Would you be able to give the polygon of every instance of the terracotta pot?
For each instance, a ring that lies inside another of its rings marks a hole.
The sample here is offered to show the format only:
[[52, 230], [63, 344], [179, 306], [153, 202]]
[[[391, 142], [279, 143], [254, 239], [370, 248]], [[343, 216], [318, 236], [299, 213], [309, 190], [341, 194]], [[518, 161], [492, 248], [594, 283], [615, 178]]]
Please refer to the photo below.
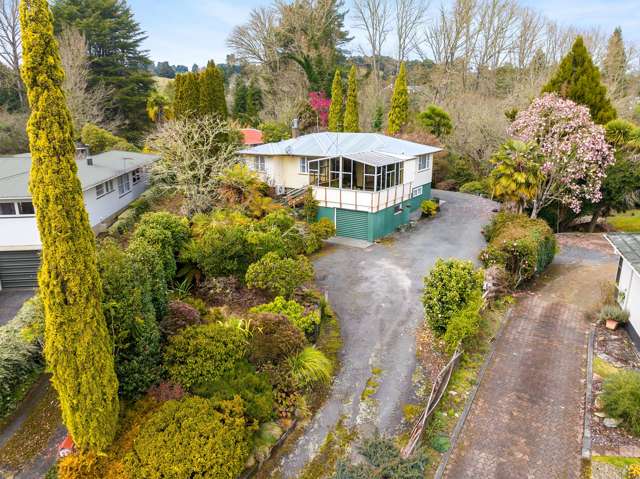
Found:
[[606, 328], [612, 330], [616, 330], [618, 326], [618, 322], [612, 319], [607, 319], [605, 324]]

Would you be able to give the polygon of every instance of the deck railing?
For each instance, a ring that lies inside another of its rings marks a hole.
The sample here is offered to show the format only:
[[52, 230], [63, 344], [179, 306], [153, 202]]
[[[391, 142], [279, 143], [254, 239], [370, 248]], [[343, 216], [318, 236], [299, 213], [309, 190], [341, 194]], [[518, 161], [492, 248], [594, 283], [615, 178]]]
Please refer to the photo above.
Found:
[[371, 212], [376, 212], [408, 200], [412, 197], [413, 186], [412, 182], [409, 182], [379, 191], [368, 191], [336, 188], [317, 186], [313, 186], [314, 195], [320, 206]]

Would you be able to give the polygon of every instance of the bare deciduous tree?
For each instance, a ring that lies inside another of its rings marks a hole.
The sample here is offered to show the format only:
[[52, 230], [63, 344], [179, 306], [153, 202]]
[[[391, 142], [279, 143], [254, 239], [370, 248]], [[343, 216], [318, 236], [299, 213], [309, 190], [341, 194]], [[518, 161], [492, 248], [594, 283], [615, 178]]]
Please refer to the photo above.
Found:
[[21, 105], [25, 107], [25, 101], [24, 90], [20, 75], [21, 49], [21, 41], [19, 19], [19, 9], [18, 11], [19, 0], [0, 0], [0, 60], [8, 66], [12, 73], [12, 80], [20, 100]]
[[417, 46], [417, 38], [421, 27], [425, 20], [426, 12], [429, 7], [429, 2], [424, 0], [396, 0], [396, 10], [395, 15], [397, 40], [398, 46], [397, 56], [398, 62], [398, 70], [400, 65]]
[[366, 33], [367, 39], [371, 52], [373, 73], [377, 86], [379, 79], [379, 60], [384, 44], [391, 29], [391, 19], [387, 0], [354, 0], [355, 22], [355, 27], [362, 30]]
[[249, 62], [262, 64], [273, 71], [278, 71], [277, 32], [277, 27], [279, 22], [277, 11], [273, 8], [260, 7], [253, 10], [247, 23], [235, 27], [227, 40], [227, 44], [234, 52], [239, 59]]
[[85, 124], [90, 123], [100, 126], [111, 131], [115, 130], [119, 125], [119, 121], [107, 120], [105, 113], [105, 107], [109, 104], [113, 91], [99, 84], [89, 89], [89, 60], [86, 38], [80, 31], [72, 27], [65, 27], [58, 38], [60, 54], [65, 76], [62, 86], [66, 96], [67, 104], [72, 117], [74, 130], [78, 135]]

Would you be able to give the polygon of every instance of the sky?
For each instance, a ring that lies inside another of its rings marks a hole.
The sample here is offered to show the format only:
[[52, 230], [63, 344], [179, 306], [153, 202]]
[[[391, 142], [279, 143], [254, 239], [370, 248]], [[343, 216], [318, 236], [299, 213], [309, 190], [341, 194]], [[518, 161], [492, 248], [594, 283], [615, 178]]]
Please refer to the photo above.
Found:
[[[182, 64], [190, 67], [194, 62], [204, 66], [209, 59], [213, 59], [218, 63], [224, 62], [229, 50], [226, 45], [226, 39], [233, 27], [246, 21], [252, 8], [270, 4], [269, 0], [128, 0], [137, 19], [148, 36], [143, 45], [153, 61], [168, 61], [173, 65]], [[640, 0], [521, 0], [521, 3], [539, 11], [563, 25], [574, 25], [581, 28], [599, 27], [608, 32], [618, 26], [622, 28], [624, 38], [640, 44]], [[349, 46], [350, 51], [358, 52], [363, 36], [353, 29], [353, 17], [347, 14], [346, 24], [355, 38]], [[391, 36], [384, 54], [393, 54], [393, 42]], [[440, 5], [440, 0], [431, 0], [431, 12]], [[346, 0], [347, 9], [352, 0]]]

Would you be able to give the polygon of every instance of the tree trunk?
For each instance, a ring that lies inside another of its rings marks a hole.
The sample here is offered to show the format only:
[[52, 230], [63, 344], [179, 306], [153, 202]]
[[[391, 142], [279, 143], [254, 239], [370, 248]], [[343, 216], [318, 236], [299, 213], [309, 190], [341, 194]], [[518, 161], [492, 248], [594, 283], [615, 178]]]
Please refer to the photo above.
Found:
[[591, 220], [589, 224], [588, 230], [589, 234], [594, 232], [602, 212], [603, 207], [597, 207], [595, 211], [593, 212]]

